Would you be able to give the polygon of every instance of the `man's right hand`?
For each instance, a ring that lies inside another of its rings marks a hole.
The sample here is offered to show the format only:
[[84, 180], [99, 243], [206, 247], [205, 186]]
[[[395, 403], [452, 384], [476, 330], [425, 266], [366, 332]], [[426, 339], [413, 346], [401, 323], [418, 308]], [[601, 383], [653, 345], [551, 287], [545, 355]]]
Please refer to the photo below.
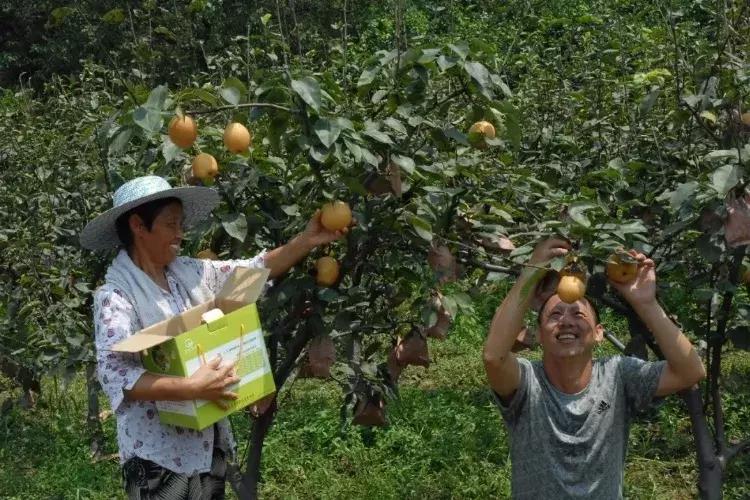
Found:
[[539, 242], [536, 246], [529, 260], [529, 264], [536, 265], [541, 265], [546, 263], [558, 256], [566, 255], [572, 248], [569, 242], [561, 238], [553, 237]]
[[202, 366], [188, 379], [194, 399], [201, 399], [211, 401], [223, 409], [229, 408], [224, 400], [235, 400], [239, 397], [236, 393], [226, 390], [227, 387], [239, 382], [240, 379], [235, 375], [234, 371], [235, 363], [233, 362], [221, 366], [221, 358], [218, 356]]
[[[558, 238], [550, 238], [539, 242], [529, 260], [529, 264], [536, 266], [541, 266], [558, 256], [566, 255], [571, 248], [570, 243], [565, 240]], [[533, 296], [530, 305], [533, 310], [538, 311], [541, 307], [551, 296], [555, 294], [559, 280], [559, 274], [547, 272], [536, 284]], [[538, 270], [527, 269], [529, 272]]]

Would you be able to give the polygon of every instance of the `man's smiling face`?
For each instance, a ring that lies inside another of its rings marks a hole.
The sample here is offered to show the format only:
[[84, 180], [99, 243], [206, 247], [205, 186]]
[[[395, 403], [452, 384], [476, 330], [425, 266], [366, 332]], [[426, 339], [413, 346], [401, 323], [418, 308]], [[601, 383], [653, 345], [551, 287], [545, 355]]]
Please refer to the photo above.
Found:
[[591, 357], [594, 348], [603, 338], [603, 327], [599, 324], [594, 309], [589, 302], [585, 299], [569, 304], [562, 301], [557, 295], [553, 295], [544, 305], [540, 312], [539, 333], [539, 339], [546, 356], [562, 358], [573, 357], [584, 355]]

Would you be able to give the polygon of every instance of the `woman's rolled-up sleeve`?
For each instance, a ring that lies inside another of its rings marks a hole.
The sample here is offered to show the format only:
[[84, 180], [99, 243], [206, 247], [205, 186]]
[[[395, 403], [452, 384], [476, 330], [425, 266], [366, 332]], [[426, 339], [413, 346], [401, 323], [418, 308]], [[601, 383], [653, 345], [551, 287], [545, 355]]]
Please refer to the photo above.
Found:
[[[216, 293], [220, 292], [226, 281], [236, 267], [253, 268], [267, 268], [264, 259], [266, 253], [265, 250], [254, 257], [249, 259], [221, 260], [212, 260], [206, 261], [211, 271], [212, 278], [209, 284], [210, 288]], [[273, 284], [269, 279], [264, 286], [263, 293]]]
[[140, 360], [139, 354], [134, 354], [115, 352], [111, 350], [112, 346], [132, 335], [135, 330], [136, 321], [134, 309], [130, 303], [119, 290], [104, 286], [97, 290], [94, 297], [94, 321], [98, 379], [105, 393], [109, 398], [113, 411], [117, 411], [125, 398], [124, 391], [132, 389], [145, 371]]

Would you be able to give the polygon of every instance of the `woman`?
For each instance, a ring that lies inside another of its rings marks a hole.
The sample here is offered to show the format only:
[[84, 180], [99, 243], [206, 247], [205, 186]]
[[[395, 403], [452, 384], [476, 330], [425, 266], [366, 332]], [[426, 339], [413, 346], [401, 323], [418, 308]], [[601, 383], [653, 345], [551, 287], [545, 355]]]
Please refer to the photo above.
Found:
[[201, 432], [160, 423], [154, 401], [205, 399], [223, 405], [237, 396], [226, 388], [237, 381], [231, 364], [219, 366], [221, 360], [213, 359], [188, 378], [165, 377], [144, 371], [139, 356], [110, 351], [113, 345], [142, 329], [211, 299], [221, 288], [235, 267], [267, 267], [272, 278], [281, 275], [316, 247], [340, 238], [346, 231], [331, 232], [322, 227], [318, 211], [303, 232], [281, 247], [246, 260], [214, 261], [179, 257], [183, 228], [192, 226], [206, 218], [219, 202], [218, 193], [207, 187], [172, 188], [166, 180], [155, 176], [144, 176], [125, 183], [114, 194], [113, 207], [90, 222], [81, 234], [81, 245], [92, 250], [120, 249], [107, 271], [105, 282], [94, 294], [94, 314], [98, 377], [116, 415], [118, 443], [126, 492], [131, 499], [167, 498], [172, 499], [223, 499], [227, 458], [233, 456], [235, 444], [226, 418]]

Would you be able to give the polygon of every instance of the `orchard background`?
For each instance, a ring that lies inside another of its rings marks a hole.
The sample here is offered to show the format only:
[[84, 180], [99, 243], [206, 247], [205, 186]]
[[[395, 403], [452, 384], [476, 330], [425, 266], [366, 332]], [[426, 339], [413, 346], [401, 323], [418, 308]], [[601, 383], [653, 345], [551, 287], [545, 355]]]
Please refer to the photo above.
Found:
[[[211, 221], [191, 232], [183, 247], [187, 255], [210, 249], [221, 258], [246, 257], [286, 242], [326, 201], [347, 201], [357, 221], [347, 238], [311, 255], [274, 286], [260, 305], [279, 394], [268, 406], [232, 416], [241, 452], [228, 489], [268, 498], [321, 497], [507, 497], [510, 473], [507, 434], [487, 392], [480, 349], [492, 314], [540, 236], [555, 233], [570, 237], [589, 276], [588, 293], [601, 305], [610, 340], [597, 353], [660, 357], [651, 336], [606, 284], [602, 274], [608, 256], [619, 247], [638, 247], [657, 261], [660, 299], [701, 351], [710, 375], [700, 388], [674, 398], [633, 426], [624, 489], [628, 498], [750, 497], [750, 310], [745, 252], [750, 233], [746, 164], [750, 153], [750, 8], [745, 1], [561, 1], [343, 0], [76, 2], [11, 0], [0, 6], [0, 394], [0, 496], [15, 498], [109, 498], [121, 495], [112, 415], [95, 382], [90, 299], [111, 257], [84, 252], [76, 242], [84, 224], [111, 204], [109, 194], [126, 179], [153, 172], [181, 185], [191, 181], [191, 160], [203, 152], [216, 157], [219, 174], [202, 182], [219, 190], [223, 202]], [[167, 126], [175, 114], [189, 114], [198, 124], [197, 142], [183, 150], [169, 140]], [[221, 137], [229, 122], [242, 122], [253, 135], [251, 149], [235, 155], [226, 150]], [[338, 260], [341, 272], [332, 286], [317, 285], [314, 262], [325, 254]], [[477, 122], [488, 121], [497, 134], [491, 139], [469, 129]], [[538, 358], [531, 333], [518, 346]]]

